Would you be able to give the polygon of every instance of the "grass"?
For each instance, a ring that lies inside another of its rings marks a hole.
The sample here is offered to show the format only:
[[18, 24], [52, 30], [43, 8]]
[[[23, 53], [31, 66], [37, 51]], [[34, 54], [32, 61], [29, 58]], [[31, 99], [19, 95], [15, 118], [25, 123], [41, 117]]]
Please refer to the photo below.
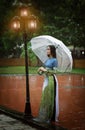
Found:
[[[25, 74], [25, 66], [7, 66], [5, 67], [0, 67], [0, 74]], [[29, 67], [29, 70], [28, 70], [30, 74], [36, 74], [37, 72], [37, 67]]]
[[85, 69], [84, 68], [80, 69], [77, 68], [73, 69], [71, 73], [80, 74], [85, 74]]
[[[4, 67], [0, 67], [0, 74], [25, 74], [25, 66], [6, 66]], [[76, 69], [78, 68], [74, 69], [69, 73], [71, 73], [74, 74], [72, 73], [77, 74], [85, 74], [85, 69]], [[38, 67], [29, 67], [29, 74], [37, 74], [37, 71]], [[59, 73], [59, 72], [58, 71], [58, 73]]]

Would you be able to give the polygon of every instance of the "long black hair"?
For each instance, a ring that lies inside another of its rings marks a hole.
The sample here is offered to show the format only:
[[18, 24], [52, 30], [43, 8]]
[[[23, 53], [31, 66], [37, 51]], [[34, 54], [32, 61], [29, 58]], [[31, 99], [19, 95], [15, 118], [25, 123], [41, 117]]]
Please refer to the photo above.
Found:
[[48, 45], [49, 49], [50, 47], [51, 55], [54, 57], [52, 58], [56, 58], [56, 49], [54, 45]]

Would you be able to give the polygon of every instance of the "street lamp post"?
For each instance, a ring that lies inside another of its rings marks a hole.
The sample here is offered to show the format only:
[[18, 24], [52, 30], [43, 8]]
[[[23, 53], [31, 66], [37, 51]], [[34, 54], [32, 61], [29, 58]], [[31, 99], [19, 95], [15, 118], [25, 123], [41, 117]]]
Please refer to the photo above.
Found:
[[25, 116], [27, 116], [31, 117], [31, 112], [30, 99], [29, 85], [29, 74], [28, 76], [29, 72], [28, 62], [29, 60], [28, 59], [27, 46], [27, 35], [25, 31], [23, 34], [23, 39], [25, 52], [25, 65], [26, 79], [26, 97], [25, 110]]
[[21, 29], [19, 28], [23, 28], [21, 30], [23, 35], [23, 39], [25, 52], [25, 65], [26, 79], [26, 100], [25, 107], [24, 116], [30, 118], [32, 117], [31, 112], [30, 98], [29, 85], [29, 69], [28, 60], [29, 62], [28, 58], [28, 54], [27, 51], [28, 53], [27, 48], [27, 33], [28, 31], [33, 33], [34, 31], [37, 27], [37, 20], [35, 16], [31, 15], [28, 16], [28, 11], [27, 6], [25, 9], [25, 5], [23, 9], [22, 7], [20, 11], [20, 16], [15, 16], [12, 21], [11, 27], [16, 31], [18, 31]]

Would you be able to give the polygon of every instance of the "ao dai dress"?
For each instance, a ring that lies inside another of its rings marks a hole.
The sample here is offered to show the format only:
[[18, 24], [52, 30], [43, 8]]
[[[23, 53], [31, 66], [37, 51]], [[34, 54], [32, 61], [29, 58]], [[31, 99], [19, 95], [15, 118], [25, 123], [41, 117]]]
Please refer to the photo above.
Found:
[[58, 63], [56, 58], [49, 58], [45, 63], [44, 65], [47, 69], [47, 73], [44, 74], [45, 78], [44, 79], [42, 91], [42, 94], [40, 106], [38, 118], [43, 122], [54, 121], [58, 121], [59, 110], [58, 97], [58, 83], [55, 73], [56, 70], [54, 69], [57, 67]]

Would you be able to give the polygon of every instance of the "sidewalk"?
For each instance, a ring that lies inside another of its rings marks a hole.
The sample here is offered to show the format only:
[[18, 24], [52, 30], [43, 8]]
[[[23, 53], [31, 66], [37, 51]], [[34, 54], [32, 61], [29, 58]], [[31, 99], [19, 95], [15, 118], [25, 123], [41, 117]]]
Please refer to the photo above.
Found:
[[25, 124], [22, 122], [18, 120], [3, 114], [0, 114], [0, 130], [39, 130], [35, 128], [33, 128], [30, 126], [26, 124]]
[[[12, 116], [11, 116], [1, 113], [0, 116], [0, 130], [68, 130], [66, 128], [62, 128], [62, 127], [50, 124], [42, 124], [35, 122], [34, 122], [31, 120], [22, 120], [20, 119], [19, 121], [19, 118], [15, 118]], [[15, 117], [17, 117], [16, 115]]]

